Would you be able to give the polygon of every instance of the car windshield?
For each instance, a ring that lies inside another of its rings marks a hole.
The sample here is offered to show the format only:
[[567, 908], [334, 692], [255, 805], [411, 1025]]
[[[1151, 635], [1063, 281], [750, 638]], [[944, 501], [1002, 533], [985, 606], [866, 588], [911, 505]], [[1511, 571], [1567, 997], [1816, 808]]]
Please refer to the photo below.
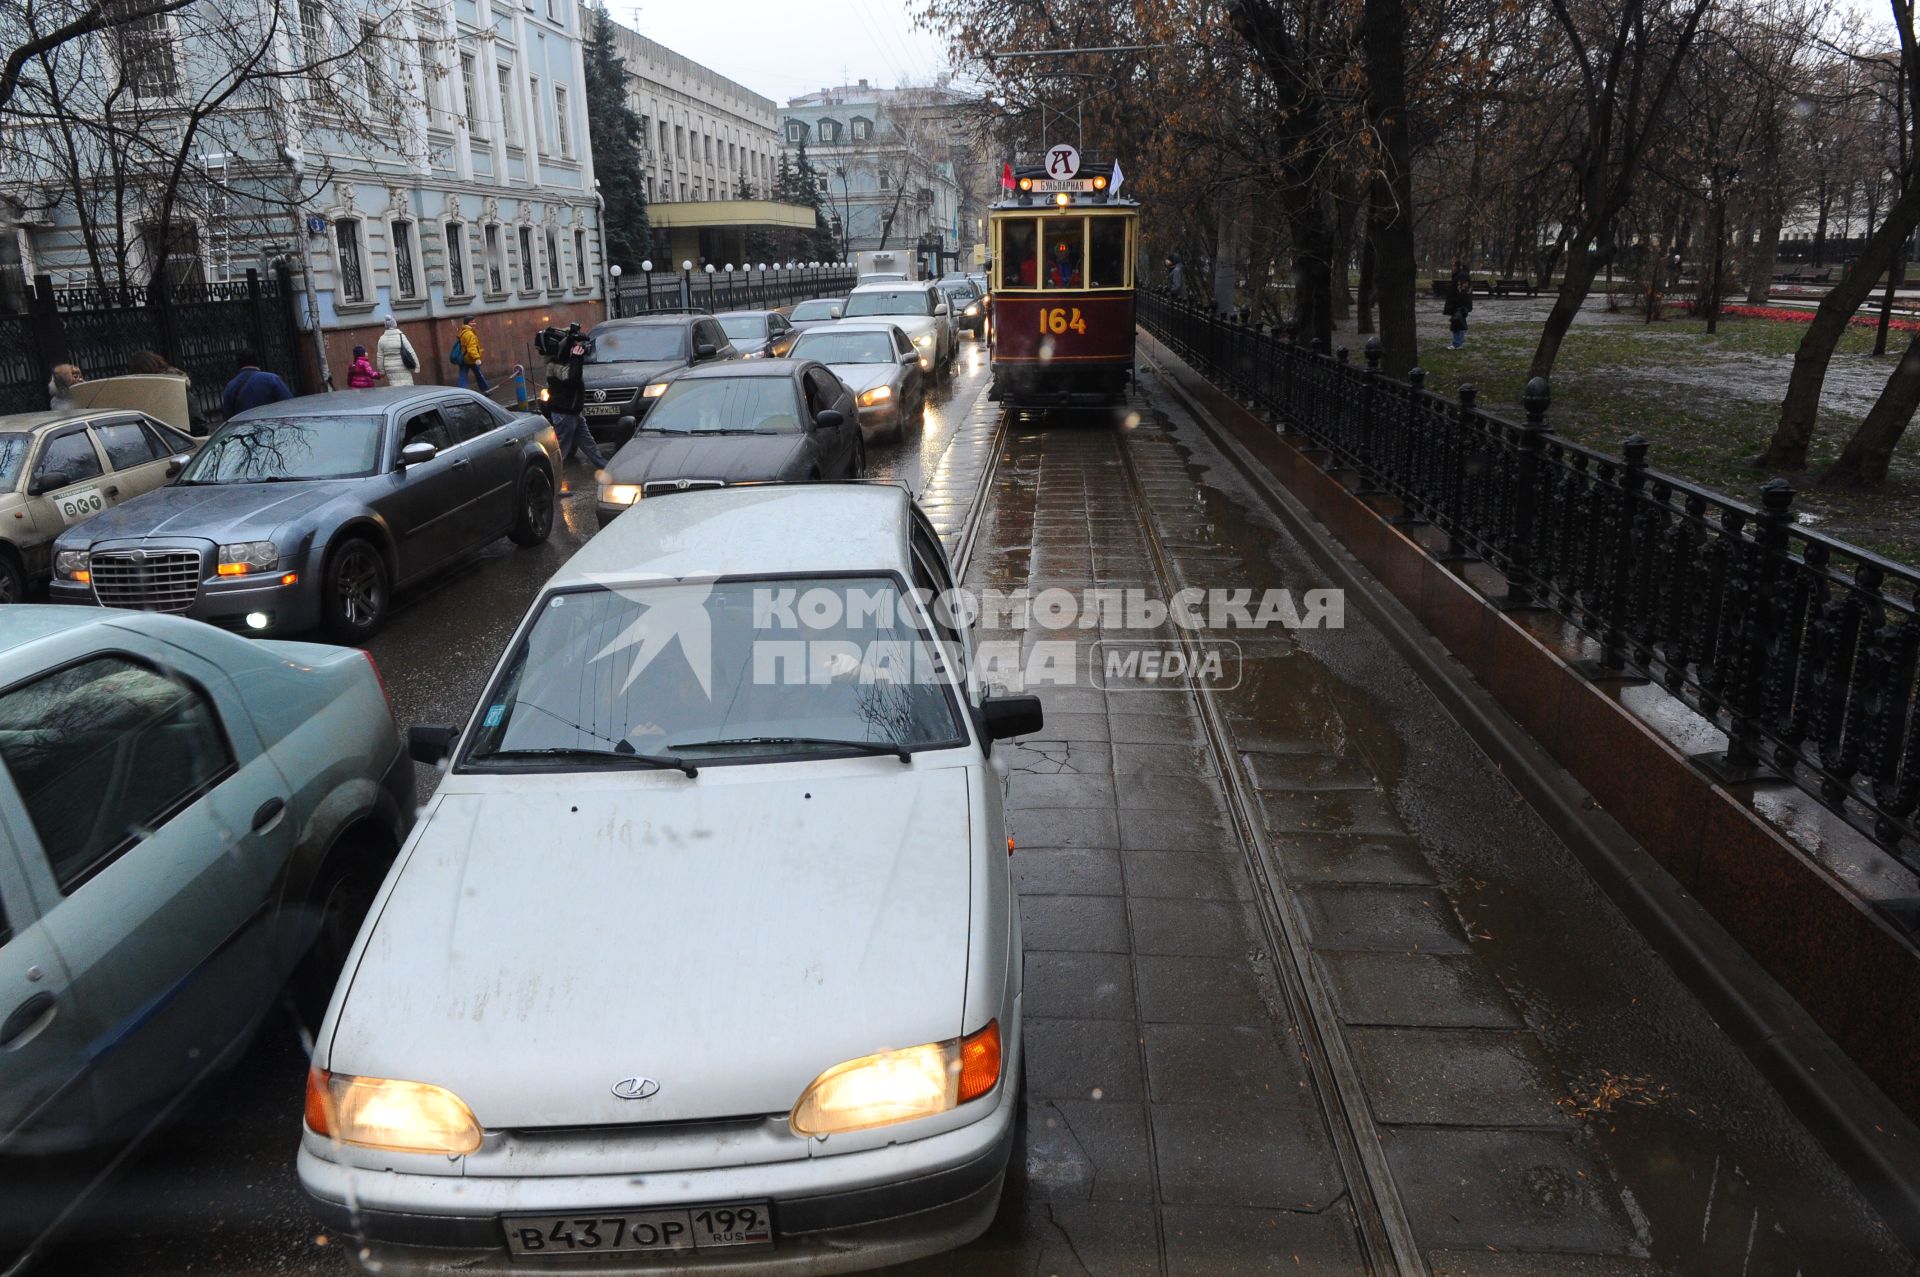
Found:
[[480, 767], [548, 766], [569, 771], [618, 766], [623, 758], [646, 756], [704, 763], [802, 753], [953, 746], [965, 741], [939, 648], [921, 631], [896, 579], [876, 576], [855, 578], [690, 580], [556, 592], [536, 603], [533, 625], [512, 653], [486, 702], [465, 762]]
[[895, 290], [889, 289], [853, 293], [842, 313], [846, 317], [885, 315], [930, 315], [934, 313], [931, 295], [925, 288]]
[[0, 490], [10, 490], [16, 486], [32, 443], [32, 435], [21, 432], [2, 432], [0, 436]]
[[321, 416], [260, 419], [229, 424], [213, 435], [188, 464], [179, 481], [185, 484], [211, 484], [336, 479], [370, 475], [378, 468], [383, 420], [374, 416]]
[[720, 316], [718, 320], [722, 329], [732, 341], [764, 339], [767, 333], [767, 320], [762, 314]]
[[592, 333], [593, 343], [588, 363], [603, 363], [676, 360], [685, 356], [684, 329], [677, 325], [644, 326], [603, 328]]
[[668, 388], [642, 423], [643, 430], [673, 433], [798, 433], [801, 428], [796, 392], [792, 381], [786, 376], [747, 376], [681, 380]]
[[800, 336], [790, 353], [792, 358], [816, 360], [828, 364], [885, 364], [895, 362], [897, 357], [890, 337], [887, 333], [815, 331]]
[[975, 294], [972, 284], [965, 281], [954, 283], [944, 284], [940, 287], [943, 294], [947, 299], [961, 298], [967, 300], [971, 300]]
[[841, 303], [832, 300], [822, 299], [802, 302], [794, 306], [790, 316], [793, 321], [825, 320], [835, 318], [834, 311]]

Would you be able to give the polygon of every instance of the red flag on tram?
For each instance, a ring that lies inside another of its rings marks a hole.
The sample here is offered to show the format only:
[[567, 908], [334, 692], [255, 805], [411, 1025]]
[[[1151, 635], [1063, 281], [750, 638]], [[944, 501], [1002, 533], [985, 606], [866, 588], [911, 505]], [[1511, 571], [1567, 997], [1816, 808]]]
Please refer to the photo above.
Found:
[[1010, 162], [1004, 162], [1001, 177], [1001, 184], [1004, 189], [1011, 190], [1015, 187], [1014, 174]]

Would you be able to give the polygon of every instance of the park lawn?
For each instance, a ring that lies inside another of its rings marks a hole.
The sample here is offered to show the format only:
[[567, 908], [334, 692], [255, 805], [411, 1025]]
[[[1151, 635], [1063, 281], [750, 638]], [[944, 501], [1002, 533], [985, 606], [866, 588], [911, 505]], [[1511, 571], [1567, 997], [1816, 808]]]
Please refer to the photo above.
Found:
[[[1572, 328], [1557, 360], [1547, 424], [1561, 436], [1617, 455], [1622, 441], [1637, 432], [1650, 442], [1649, 465], [1754, 504], [1759, 484], [1774, 476], [1749, 465], [1771, 435], [1804, 324], [1755, 319], [1724, 319], [1710, 336], [1703, 321], [1687, 318], [1644, 324], [1627, 317], [1597, 316]], [[1843, 336], [1830, 370], [1808, 471], [1786, 476], [1799, 491], [1793, 506], [1803, 523], [1908, 564], [1920, 564], [1920, 431], [1910, 430], [1896, 453], [1888, 485], [1877, 492], [1857, 493], [1818, 487], [1817, 476], [1832, 462], [1872, 403], [1907, 340], [1903, 333], [1890, 334], [1888, 356], [1872, 358], [1874, 332], [1854, 327]], [[1479, 309], [1465, 350], [1451, 350], [1441, 330], [1422, 333], [1421, 357], [1430, 388], [1449, 392], [1464, 381], [1477, 385], [1481, 406], [1517, 420], [1524, 416], [1519, 400], [1539, 331], [1538, 320], [1501, 320], [1491, 306]]]

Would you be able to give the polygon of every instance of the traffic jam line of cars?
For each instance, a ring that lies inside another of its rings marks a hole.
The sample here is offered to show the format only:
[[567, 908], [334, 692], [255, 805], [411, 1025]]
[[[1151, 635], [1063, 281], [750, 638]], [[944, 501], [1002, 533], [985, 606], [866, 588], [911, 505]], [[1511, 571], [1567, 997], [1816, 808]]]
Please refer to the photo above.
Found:
[[[232, 1061], [286, 990], [315, 1029], [297, 1170], [320, 1214], [390, 1272], [515, 1271], [558, 1257], [598, 1256], [595, 1273], [701, 1265], [839, 1272], [926, 1256], [977, 1237], [996, 1212], [1020, 1101], [1021, 947], [995, 742], [1042, 726], [1037, 699], [996, 695], [976, 677], [968, 626], [930, 603], [954, 584], [945, 551], [908, 492], [893, 486], [811, 481], [859, 477], [867, 437], [898, 437], [955, 359], [951, 305], [934, 285], [894, 281], [857, 289], [824, 321], [673, 315], [602, 325], [590, 383], [631, 435], [599, 480], [603, 529], [538, 592], [465, 725], [412, 727], [403, 751], [378, 669], [364, 651], [281, 638], [314, 630], [349, 644], [377, 631], [400, 587], [503, 535], [530, 546], [552, 532], [560, 461], [552, 426], [465, 391], [423, 387], [306, 397], [237, 415], [203, 443], [128, 412], [0, 421], [0, 476], [14, 483], [16, 593], [45, 573], [52, 605], [8, 608], [0, 658], [0, 1168], [125, 1145], [159, 1128], [182, 1095]], [[31, 1248], [90, 1185], [11, 1175], [0, 1245]], [[795, 595], [840, 600], [838, 624], [769, 632]], [[427, 806], [414, 810], [413, 761], [445, 769]], [[636, 1009], [635, 971], [675, 995]]]

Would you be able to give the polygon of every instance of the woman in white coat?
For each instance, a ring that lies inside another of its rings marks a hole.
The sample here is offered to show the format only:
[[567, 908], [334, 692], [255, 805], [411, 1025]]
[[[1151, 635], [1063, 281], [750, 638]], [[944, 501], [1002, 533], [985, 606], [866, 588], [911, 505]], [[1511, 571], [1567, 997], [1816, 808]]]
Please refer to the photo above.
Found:
[[415, 381], [414, 374], [419, 365], [418, 357], [404, 333], [400, 330], [395, 319], [390, 315], [384, 317], [385, 330], [377, 342], [375, 351], [376, 361], [387, 386], [412, 386]]

